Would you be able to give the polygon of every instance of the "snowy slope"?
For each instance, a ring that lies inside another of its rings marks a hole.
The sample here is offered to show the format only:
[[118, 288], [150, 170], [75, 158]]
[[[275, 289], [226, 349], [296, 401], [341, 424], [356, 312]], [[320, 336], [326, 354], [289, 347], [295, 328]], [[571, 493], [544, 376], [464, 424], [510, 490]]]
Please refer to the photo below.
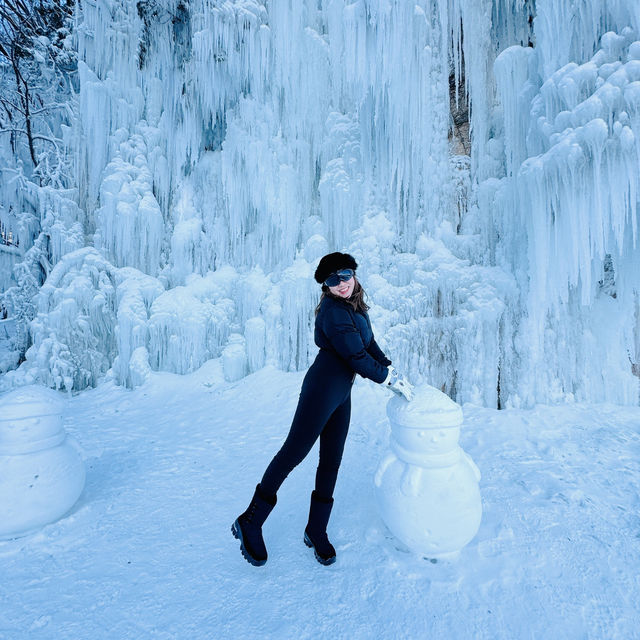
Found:
[[353, 391], [353, 416], [329, 531], [339, 556], [335, 566], [321, 567], [302, 541], [317, 455], [315, 450], [282, 486], [277, 507], [264, 528], [270, 556], [266, 567], [254, 568], [245, 562], [229, 529], [232, 520], [243, 510], [262, 471], [286, 434], [304, 373], [285, 373], [269, 366], [236, 383], [223, 382], [221, 360], [213, 360], [191, 375], [154, 373], [144, 385], [132, 391], [107, 383], [67, 400], [65, 427], [82, 446], [87, 467], [87, 485], [71, 515], [30, 536], [0, 543], [0, 636], [1, 640], [167, 638], [391, 638], [509, 639], [514, 638], [612, 638], [626, 640], [639, 637], [640, 485], [640, 408], [608, 405], [540, 406], [530, 411], [496, 411], [466, 404], [461, 444], [482, 470], [483, 521], [478, 535], [455, 562], [432, 562], [401, 550], [377, 515], [373, 494], [373, 473], [387, 445], [388, 426], [384, 410], [389, 392], [359, 379]]

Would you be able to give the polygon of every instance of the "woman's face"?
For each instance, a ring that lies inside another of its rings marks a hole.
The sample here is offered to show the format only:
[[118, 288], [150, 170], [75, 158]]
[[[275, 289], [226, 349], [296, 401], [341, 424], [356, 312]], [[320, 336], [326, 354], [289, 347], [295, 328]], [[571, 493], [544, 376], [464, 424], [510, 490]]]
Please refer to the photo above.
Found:
[[342, 281], [337, 285], [333, 287], [329, 287], [329, 291], [335, 296], [343, 298], [348, 298], [352, 295], [355, 285], [355, 277], [351, 277], [348, 281]]

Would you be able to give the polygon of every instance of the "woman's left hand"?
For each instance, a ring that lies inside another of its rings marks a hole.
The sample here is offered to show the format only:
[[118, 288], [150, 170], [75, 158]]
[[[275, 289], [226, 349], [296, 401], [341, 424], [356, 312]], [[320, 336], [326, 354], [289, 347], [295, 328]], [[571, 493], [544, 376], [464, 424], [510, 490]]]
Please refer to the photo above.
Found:
[[383, 383], [398, 395], [402, 395], [407, 401], [412, 401], [414, 394], [413, 386], [393, 367], [389, 365], [388, 370], [389, 372], [386, 379]]

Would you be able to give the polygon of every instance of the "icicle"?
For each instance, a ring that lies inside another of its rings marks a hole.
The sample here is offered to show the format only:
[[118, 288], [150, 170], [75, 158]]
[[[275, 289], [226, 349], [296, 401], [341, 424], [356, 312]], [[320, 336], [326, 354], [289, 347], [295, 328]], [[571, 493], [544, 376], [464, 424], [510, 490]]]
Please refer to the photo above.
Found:
[[536, 88], [534, 83], [530, 79], [529, 59], [533, 57], [534, 52], [533, 48], [516, 46], [504, 50], [496, 59], [494, 66], [498, 90], [503, 108], [505, 136], [504, 144], [506, 149], [507, 175], [512, 176], [527, 156], [526, 143], [527, 120], [521, 117], [522, 112], [527, 110], [533, 93]]

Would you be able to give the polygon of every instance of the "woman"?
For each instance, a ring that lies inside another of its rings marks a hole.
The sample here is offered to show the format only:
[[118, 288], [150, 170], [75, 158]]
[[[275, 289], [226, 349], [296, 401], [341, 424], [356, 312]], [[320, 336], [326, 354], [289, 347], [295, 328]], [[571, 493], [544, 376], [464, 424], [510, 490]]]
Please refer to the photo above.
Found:
[[335, 561], [336, 553], [327, 536], [326, 530], [333, 504], [333, 495], [350, 419], [350, 393], [356, 373], [387, 386], [408, 400], [412, 398], [413, 388], [393, 367], [374, 339], [362, 288], [355, 276], [357, 264], [352, 255], [336, 252], [323, 256], [313, 277], [322, 285], [322, 296], [316, 311], [314, 339], [320, 350], [304, 379], [297, 408], [286, 440], [267, 468], [246, 511], [238, 517], [232, 526], [232, 534], [240, 540], [242, 554], [252, 565], [261, 566], [267, 561], [267, 553], [262, 534], [262, 525], [276, 504], [276, 494], [286, 477], [308, 454], [316, 440], [320, 438], [319, 462], [312, 494], [308, 523], [305, 529], [304, 542], [313, 549], [317, 560], [327, 566]]

